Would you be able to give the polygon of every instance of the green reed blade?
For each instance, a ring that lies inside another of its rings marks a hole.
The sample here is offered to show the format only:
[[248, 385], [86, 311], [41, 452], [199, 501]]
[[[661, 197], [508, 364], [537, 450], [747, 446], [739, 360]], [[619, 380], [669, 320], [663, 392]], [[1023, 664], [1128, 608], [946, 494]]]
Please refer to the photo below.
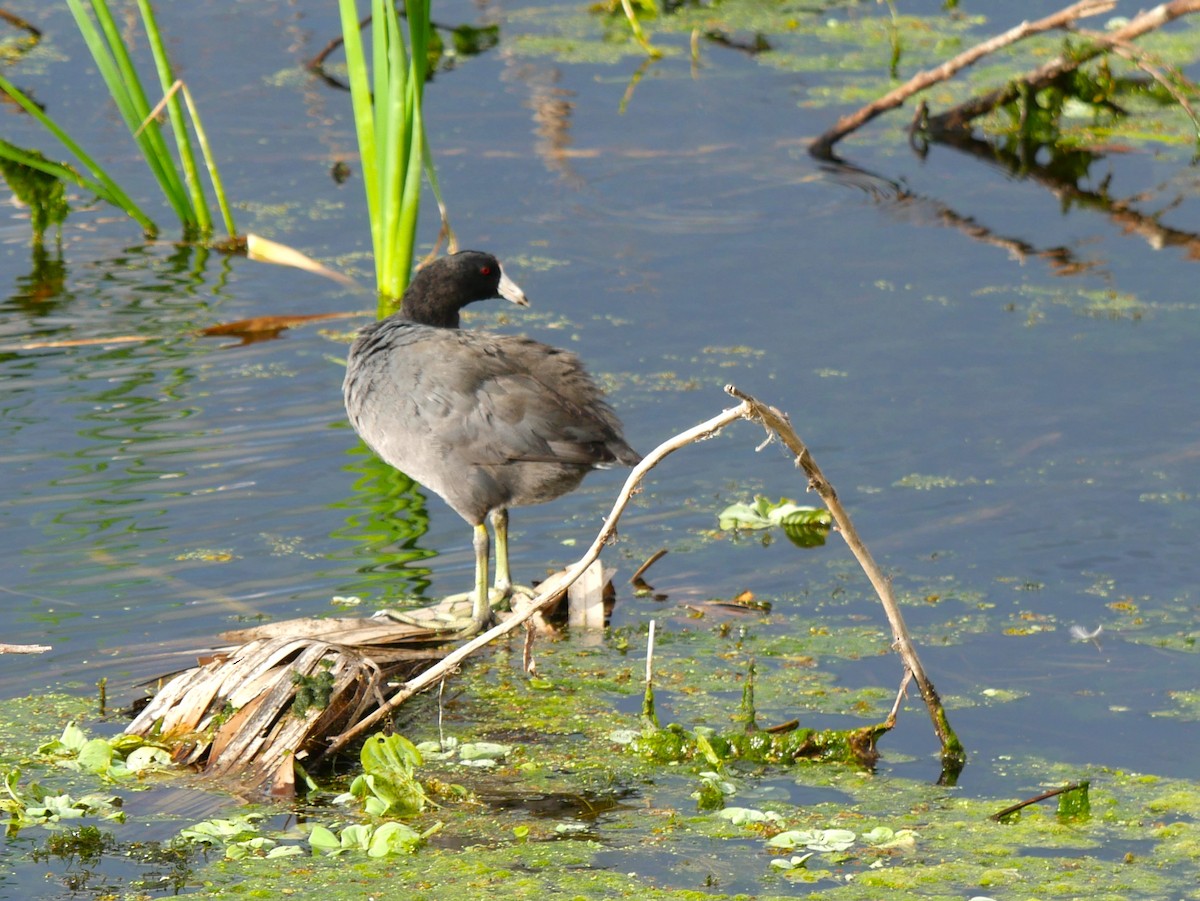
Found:
[[381, 224], [379, 213], [379, 178], [374, 116], [371, 93], [354, 0], [339, 0], [339, 8], [355, 124], [374, 251], [377, 287], [382, 285], [382, 258], [379, 252]]
[[195, 225], [188, 199], [156, 122], [151, 122], [146, 128], [140, 129], [150, 110], [145, 94], [116, 24], [104, 0], [89, 0], [103, 33], [99, 30], [80, 0], [67, 0], [71, 12], [113, 100], [165, 196], [183, 224]]
[[[63, 166], [63, 171], [72, 181], [96, 193], [103, 199], [119, 207], [139, 224], [149, 239], [158, 235], [158, 227], [126, 194], [98, 163], [93, 160], [75, 141], [21, 91], [0, 75], [0, 89], [13, 98], [28, 114], [32, 116], [57, 138], [93, 176], [94, 181], [86, 178], [68, 167]], [[63, 174], [42, 168], [50, 174]], [[17, 160], [33, 166], [28, 160]]]
[[[190, 199], [190, 203], [196, 226], [203, 235], [211, 234], [212, 224], [189, 132], [178, 93], [170, 93], [175, 81], [152, 9], [147, 0], [137, 0], [161, 87], [164, 95], [171, 94], [167, 103], [168, 115]], [[93, 0], [102, 4], [105, 0]]]
[[228, 235], [233, 238], [237, 233], [231, 210], [226, 197], [221, 177], [197, 108], [186, 85], [180, 82], [181, 89], [209, 174], [216, 198]]
[[427, 145], [420, 108], [428, 64], [429, 0], [405, 0], [408, 23], [407, 46], [398, 11], [388, 0], [372, 0], [371, 68], [368, 73], [354, 0], [339, 0], [344, 43], [370, 221], [378, 290], [381, 295], [381, 311], [386, 313], [408, 284], [411, 269], [418, 217], [422, 175], [426, 170]]
[[384, 293], [393, 298], [399, 297], [407, 285], [411, 263], [411, 239], [408, 247], [404, 245], [403, 220], [404, 215], [403, 198], [407, 186], [409, 150], [409, 136], [412, 125], [412, 110], [408, 100], [409, 62], [406, 56], [403, 37], [395, 7], [392, 3], [383, 3], [383, 17], [374, 21], [374, 26], [383, 33], [386, 46], [386, 74], [387, 92], [380, 110], [387, 136], [385, 154], [382, 164], [386, 179], [383, 187], [385, 282], [381, 287]]

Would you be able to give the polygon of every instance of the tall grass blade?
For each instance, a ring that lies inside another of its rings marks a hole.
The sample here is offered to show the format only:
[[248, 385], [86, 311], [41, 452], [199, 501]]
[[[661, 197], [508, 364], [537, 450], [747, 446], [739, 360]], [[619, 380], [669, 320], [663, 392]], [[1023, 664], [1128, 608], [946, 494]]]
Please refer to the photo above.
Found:
[[[190, 205], [196, 227], [203, 234], [211, 234], [212, 224], [183, 110], [177, 93], [171, 91], [175, 80], [151, 6], [147, 0], [137, 0], [163, 94], [169, 98], [167, 102], [168, 115], [190, 198]], [[104, 5], [105, 0], [93, 0], [95, 4]]]
[[381, 289], [388, 298], [398, 298], [406, 287], [411, 267], [411, 243], [406, 249], [402, 232], [404, 211], [403, 200], [409, 175], [410, 139], [413, 111], [409, 96], [410, 82], [409, 62], [406, 56], [403, 37], [395, 7], [392, 3], [376, 0], [376, 5], [384, 15], [372, 21], [375, 34], [383, 37], [382, 55], [386, 60], [384, 94], [376, 93], [377, 123], [387, 134], [381, 166], [384, 176], [382, 213], [384, 222], [385, 281]]
[[228, 235], [233, 238], [237, 233], [231, 210], [224, 189], [222, 180], [197, 108], [186, 85], [179, 82], [185, 101], [210, 178], [216, 198]]
[[399, 200], [397, 244], [400, 257], [396, 262], [402, 269], [405, 286], [411, 269], [418, 219], [425, 143], [422, 107], [424, 87], [427, 79], [430, 0], [405, 0], [409, 38], [409, 66], [406, 95], [407, 105], [405, 168], [402, 195]]
[[381, 290], [384, 282], [382, 265], [383, 259], [380, 253], [382, 223], [379, 209], [380, 205], [379, 177], [373, 103], [354, 0], [339, 0], [339, 7], [356, 130], [374, 252], [377, 290]]
[[413, 263], [423, 174], [427, 172], [442, 213], [443, 231], [449, 231], [440, 189], [430, 163], [421, 106], [428, 69], [430, 0], [405, 0], [407, 39], [395, 6], [387, 0], [371, 0], [371, 66], [368, 72], [355, 0], [339, 0], [344, 44], [372, 236], [381, 314], [386, 314], [407, 285]]
[[[105, 0], [89, 0], [99, 26], [99, 30], [80, 0], [67, 0], [79, 28], [116, 105], [131, 134], [136, 134], [151, 109], [131, 58], [121, 38], [120, 32]], [[180, 178], [157, 123], [152, 121], [135, 138], [164, 195], [186, 228], [195, 228], [196, 220], [189, 196]]]

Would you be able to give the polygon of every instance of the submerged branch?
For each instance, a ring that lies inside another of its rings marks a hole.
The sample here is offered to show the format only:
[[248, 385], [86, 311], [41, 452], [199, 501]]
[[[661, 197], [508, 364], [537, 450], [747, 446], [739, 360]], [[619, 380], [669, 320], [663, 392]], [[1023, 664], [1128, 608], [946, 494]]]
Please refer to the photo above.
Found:
[[1017, 803], [989, 816], [990, 820], [1000, 822], [1014, 813], [1024, 808], [1048, 799], [1074, 791], [1085, 790], [1089, 787], [1089, 781], [1076, 782], [1058, 788], [1052, 789]]
[[972, 99], [935, 116], [929, 116], [924, 125], [929, 133], [935, 135], [946, 132], [962, 131], [973, 120], [1019, 98], [1023, 92], [1041, 90], [1085, 63], [1117, 47], [1123, 47], [1131, 41], [1176, 19], [1200, 11], [1200, 0], [1172, 0], [1136, 16], [1123, 26], [1109, 34], [1096, 34], [1089, 45], [1075, 48], [1072, 54], [1060, 56], [1032, 71], [987, 94]]
[[1024, 22], [1005, 32], [980, 43], [935, 68], [917, 74], [904, 84], [852, 114], [843, 117], [830, 129], [816, 139], [810, 147], [810, 153], [817, 158], [826, 159], [832, 157], [832, 148], [841, 139], [884, 112], [899, 106], [911, 96], [949, 78], [986, 56], [1032, 35], [1068, 27], [1076, 20], [1109, 11], [1115, 6], [1115, 0], [1081, 0], [1064, 9], [1034, 22]]

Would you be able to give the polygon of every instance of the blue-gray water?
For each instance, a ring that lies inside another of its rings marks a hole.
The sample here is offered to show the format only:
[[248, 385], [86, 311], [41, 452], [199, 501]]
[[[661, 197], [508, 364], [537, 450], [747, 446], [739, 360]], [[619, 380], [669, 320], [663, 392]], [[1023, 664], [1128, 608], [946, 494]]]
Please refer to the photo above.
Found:
[[[481, 307], [475, 322], [573, 348], [606, 383], [632, 442], [643, 451], [730, 404], [720, 387], [728, 381], [789, 412], [901, 594], [931, 675], [944, 693], [976, 698], [988, 687], [1029, 693], [1012, 704], [961, 708], [952, 718], [976, 763], [963, 773], [963, 787], [996, 787], [990, 759], [1026, 755], [1196, 777], [1188, 722], [1155, 714], [1179, 710], [1169, 692], [1196, 689], [1200, 659], [1184, 645], [1196, 630], [1200, 477], [1197, 260], [1100, 211], [1064, 204], [1049, 188], [943, 148], [920, 160], [876, 123], [840, 147], [847, 159], [890, 180], [830, 174], [805, 155], [804, 144], [846, 110], [805, 102], [837, 73], [793, 73], [707, 43], [697, 68], [683, 55], [653, 64], [619, 111], [638, 57], [611, 66], [522, 54], [517, 38], [544, 28], [526, 9], [439, 4], [437, 21], [500, 21], [501, 45], [438, 75], [426, 91], [430, 138], [455, 229], [465, 246], [495, 251], [535, 304], [530, 313]], [[171, 667], [241, 619], [325, 614], [333, 596], [358, 595], [373, 604], [464, 591], [472, 575], [469, 529], [437, 499], [395, 494], [396, 480], [363, 450], [344, 421], [339, 392], [345, 335], [373, 309], [373, 299], [303, 273], [141, 239], [136, 227], [105, 206], [74, 212], [64, 230], [60, 282], [33, 292], [26, 211], [0, 204], [0, 530], [0, 640], [53, 645], [40, 657], [0, 656], [0, 693], [11, 696], [107, 676], [117, 692]], [[338, 32], [333, 3], [163, 4], [160, 21], [216, 146], [241, 227], [291, 244], [369, 282], [369, 240], [347, 98], [298, 68]], [[660, 545], [673, 549], [650, 578], [673, 604], [753, 590], [806, 630], [809, 585], [828, 586], [846, 552], [836, 537], [821, 551], [703, 539], [720, 507], [757, 493], [802, 497], [804, 482], [778, 449], [753, 452], [762, 432], [744, 424], [663, 464], [622, 527], [624, 543], [610, 556], [626, 575]], [[46, 30], [49, 53], [7, 76], [33, 92], [151, 206], [156, 202], [63, 9], [22, 11]], [[1199, 183], [1186, 149], [1145, 144], [1099, 160], [1080, 186], [1131, 199], [1179, 232], [1200, 232]], [[525, 580], [568, 561], [589, 541], [621, 478], [608, 472], [551, 505], [514, 511], [514, 567]], [[328, 320], [255, 344], [197, 336], [196, 329], [245, 317], [363, 310], [361, 320]], [[883, 749], [917, 756], [902, 772], [931, 774], [934, 743], [922, 710], [914, 704]], [[836, 664], [846, 684], [895, 686], [899, 661], [887, 656]], [[49, 146], [34, 124], [4, 109], [3, 136], [18, 144]], [[663, 616], [663, 607], [620, 591], [618, 623]], [[16, 344], [142, 335], [152, 341], [15, 350]], [[884, 622], [863, 579], [854, 577], [855, 610]], [[1070, 625], [1105, 626], [1099, 647], [1069, 639]], [[1067, 274], [1034, 251], [1063, 247], [1074, 264]], [[356, 171], [342, 186], [329, 176], [335, 158]], [[1014, 24], [998, 14], [980, 34]], [[169, 211], [153, 208], [170, 237]], [[424, 217], [426, 247], [437, 227]]]

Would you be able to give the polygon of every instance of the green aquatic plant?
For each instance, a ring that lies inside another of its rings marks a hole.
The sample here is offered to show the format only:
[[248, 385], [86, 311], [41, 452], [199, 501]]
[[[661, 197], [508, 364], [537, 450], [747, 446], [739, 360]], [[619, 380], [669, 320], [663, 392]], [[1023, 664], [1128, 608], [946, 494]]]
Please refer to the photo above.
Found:
[[124, 821], [124, 816], [119, 799], [110, 795], [92, 793], [77, 797], [64, 793], [51, 793], [37, 783], [31, 783], [25, 790], [20, 790], [21, 770], [13, 769], [6, 773], [4, 779], [4, 795], [0, 795], [0, 810], [8, 815], [7, 831], [9, 836], [13, 836], [23, 828], [31, 826], [54, 828], [65, 822], [91, 816], [116, 821]]
[[[138, 71], [106, 0], [67, 0], [71, 13], [116, 106], [165, 197], [178, 216], [186, 237], [210, 237], [213, 227], [189, 125], [194, 133], [229, 237], [237, 232], [216, 164], [197, 109], [185, 84], [175, 79], [149, 0], [136, 0], [162, 92], [162, 101], [152, 107]], [[38, 159], [27, 152], [15, 152], [11, 146], [0, 148], [0, 156], [77, 184], [125, 211], [151, 238], [157, 234], [157, 226], [67, 133], [14, 85], [0, 77], [0, 88], [52, 133], [70, 151], [89, 174], [84, 175], [71, 166]], [[156, 117], [165, 109], [179, 160], [172, 153]]]
[[365, 811], [373, 816], [402, 816], [418, 813], [426, 806], [427, 796], [415, 773], [417, 767], [422, 764], [422, 756], [415, 746], [402, 736], [376, 734], [366, 740], [360, 754], [363, 772], [353, 780], [347, 793], [338, 798], [338, 802], [360, 801]]
[[823, 545], [833, 522], [831, 514], [826, 509], [799, 505], [787, 497], [775, 503], [763, 496], [756, 496], [752, 504], [736, 503], [727, 507], [718, 514], [719, 528], [723, 531], [758, 530], [781, 527], [789, 539], [799, 546], [812, 547]]
[[308, 839], [313, 851], [333, 855], [357, 851], [374, 858], [413, 852], [417, 849], [428, 833], [422, 833], [402, 823], [391, 821], [376, 826], [369, 824], [356, 824], [348, 826], [336, 834], [330, 829], [319, 824], [313, 827]]
[[[876, 741], [892, 727], [887, 723], [845, 730], [800, 728], [796, 721], [765, 730], [757, 725], [754, 695], [754, 667], [750, 664], [738, 713], [732, 717], [739, 728], [719, 733], [705, 727], [689, 730], [676, 722], [662, 727], [655, 711], [653, 683], [648, 680], [643, 702], [641, 732], [622, 732], [609, 736], [614, 742], [627, 746], [635, 753], [654, 763], [678, 764], [686, 762], [704, 763], [720, 772], [728, 763], [739, 760], [757, 764], [791, 765], [804, 761], [839, 763], [862, 768], [871, 768], [878, 756]], [[718, 809], [725, 793], [721, 784], [710, 782], [699, 791], [700, 809]]]
[[38, 753], [69, 769], [94, 774], [109, 782], [119, 782], [135, 779], [150, 769], [169, 766], [170, 755], [164, 748], [140, 736], [123, 734], [110, 739], [96, 737], [91, 739], [76, 723], [69, 723], [58, 738], [38, 747]]
[[59, 180], [72, 182], [90, 191], [103, 200], [121, 209], [141, 226], [145, 235], [153, 239], [158, 233], [158, 227], [93, 158], [36, 104], [11, 82], [0, 75], [0, 89], [13, 99], [22, 109], [37, 120], [69, 150], [90, 175], [85, 175], [69, 164], [56, 162], [32, 151], [24, 150], [6, 142], [0, 143], [0, 156], [13, 163], [27, 167]]
[[67, 0], [72, 14], [116, 106], [167, 200], [175, 211], [187, 234], [209, 235], [212, 231], [212, 222], [200, 177], [196, 156], [179, 96], [182, 92], [187, 103], [189, 118], [197, 136], [227, 230], [232, 238], [236, 231], [217, 170], [196, 109], [186, 89], [176, 82], [149, 0], [136, 0], [159, 80], [166, 111], [179, 157], [177, 166], [156, 119], [159, 107], [151, 108], [146, 91], [106, 0], [88, 0], [90, 11], [83, 0]]
[[407, 48], [396, 8], [383, 0], [371, 0], [372, 35], [371, 64], [368, 69], [354, 0], [339, 0], [342, 32], [372, 238], [381, 316], [392, 312], [408, 283], [412, 265], [418, 218], [422, 172], [427, 176], [442, 213], [443, 231], [448, 232], [445, 208], [430, 157], [422, 112], [424, 86], [429, 74], [429, 46], [431, 39], [430, 0], [404, 0], [409, 42]]
[[[0, 172], [17, 198], [29, 209], [35, 247], [43, 245], [45, 231], [52, 227], [61, 233], [61, 226], [69, 212], [62, 179], [46, 171], [50, 162], [37, 151], [23, 150], [0, 138]], [[28, 158], [31, 162], [19, 162], [18, 158]]]

